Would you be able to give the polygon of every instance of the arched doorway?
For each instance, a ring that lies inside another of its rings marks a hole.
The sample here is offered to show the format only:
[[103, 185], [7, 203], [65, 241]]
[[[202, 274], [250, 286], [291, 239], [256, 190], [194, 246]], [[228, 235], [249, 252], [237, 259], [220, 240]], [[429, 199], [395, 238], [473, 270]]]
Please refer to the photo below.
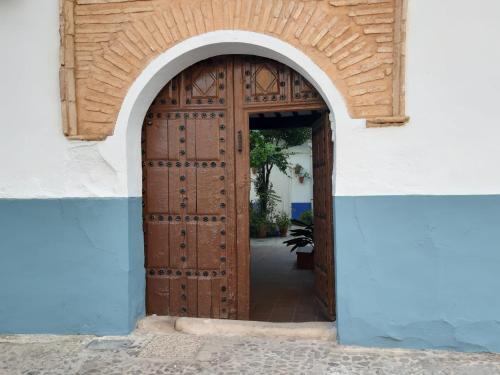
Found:
[[249, 117], [250, 113], [310, 110], [320, 111], [323, 115], [313, 132], [314, 172], [317, 179], [314, 196], [316, 236], [315, 264], [316, 292], [320, 303], [329, 317], [334, 317], [334, 296], [332, 214], [331, 206], [333, 154], [331, 129], [326, 106], [317, 92], [301, 75], [285, 65], [268, 59], [244, 56], [219, 56], [198, 63], [176, 76], [161, 90], [147, 113], [143, 129], [144, 222], [147, 282], [147, 314], [243, 319], [249, 319], [249, 259], [248, 206], [249, 174], [248, 147]]

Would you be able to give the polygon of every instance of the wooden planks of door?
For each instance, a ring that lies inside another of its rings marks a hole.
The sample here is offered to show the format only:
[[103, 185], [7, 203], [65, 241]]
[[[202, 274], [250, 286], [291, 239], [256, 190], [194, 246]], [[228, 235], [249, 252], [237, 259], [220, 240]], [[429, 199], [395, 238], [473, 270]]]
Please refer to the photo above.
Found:
[[211, 59], [191, 67], [169, 82], [154, 101], [146, 117], [143, 132], [144, 219], [147, 279], [147, 314], [223, 318], [236, 318], [235, 264], [235, 240], [234, 132], [232, 78], [232, 59]]

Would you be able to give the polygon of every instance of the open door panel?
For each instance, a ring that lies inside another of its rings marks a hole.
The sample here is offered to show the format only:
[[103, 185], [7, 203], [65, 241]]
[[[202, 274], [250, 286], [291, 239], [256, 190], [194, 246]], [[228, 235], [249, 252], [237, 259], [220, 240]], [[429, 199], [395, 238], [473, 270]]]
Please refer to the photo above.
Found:
[[324, 112], [320, 120], [313, 129], [313, 200], [314, 222], [314, 261], [315, 287], [316, 299], [326, 317], [331, 320], [335, 320], [335, 307], [334, 262], [333, 222], [332, 181], [333, 157], [333, 148], [332, 133], [328, 113]]

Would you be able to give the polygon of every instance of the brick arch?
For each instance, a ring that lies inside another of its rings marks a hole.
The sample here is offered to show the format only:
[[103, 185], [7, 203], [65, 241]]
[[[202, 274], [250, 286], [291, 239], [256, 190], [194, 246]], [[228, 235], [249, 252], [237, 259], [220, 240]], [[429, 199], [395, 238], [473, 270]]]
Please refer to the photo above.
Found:
[[122, 102], [129, 88], [145, 67], [156, 57], [173, 46], [191, 37], [218, 30], [245, 30], [274, 36], [296, 47], [310, 57], [332, 80], [345, 99], [351, 117], [367, 119], [369, 126], [399, 125], [406, 122], [404, 107], [404, 74], [405, 0], [161, 0], [61, 0], [61, 35], [62, 41], [61, 86], [64, 133], [72, 139], [103, 139], [112, 134]]

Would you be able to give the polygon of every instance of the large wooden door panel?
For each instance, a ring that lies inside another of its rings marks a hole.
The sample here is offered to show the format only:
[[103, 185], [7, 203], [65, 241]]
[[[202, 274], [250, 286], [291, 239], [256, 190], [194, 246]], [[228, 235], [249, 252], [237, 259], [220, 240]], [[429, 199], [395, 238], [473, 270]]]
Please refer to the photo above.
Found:
[[235, 137], [238, 148], [236, 155], [236, 164], [237, 234], [237, 243], [238, 255], [237, 259], [238, 295], [238, 319], [249, 319], [250, 295], [250, 255], [249, 232], [249, 193], [250, 189], [249, 144], [249, 114], [267, 112], [290, 112], [312, 110], [324, 110], [326, 106], [317, 92], [302, 76], [285, 65], [264, 58], [252, 56], [237, 56], [234, 60]]
[[234, 131], [232, 89], [226, 83], [232, 76], [232, 60], [221, 58], [198, 64], [187, 70], [170, 82], [156, 98], [147, 115], [143, 130], [144, 220], [147, 278], [147, 314], [223, 318], [234, 317], [236, 310], [235, 298], [230, 296], [236, 294], [233, 276], [236, 271], [227, 260], [235, 255], [234, 232], [234, 148], [232, 139]]

